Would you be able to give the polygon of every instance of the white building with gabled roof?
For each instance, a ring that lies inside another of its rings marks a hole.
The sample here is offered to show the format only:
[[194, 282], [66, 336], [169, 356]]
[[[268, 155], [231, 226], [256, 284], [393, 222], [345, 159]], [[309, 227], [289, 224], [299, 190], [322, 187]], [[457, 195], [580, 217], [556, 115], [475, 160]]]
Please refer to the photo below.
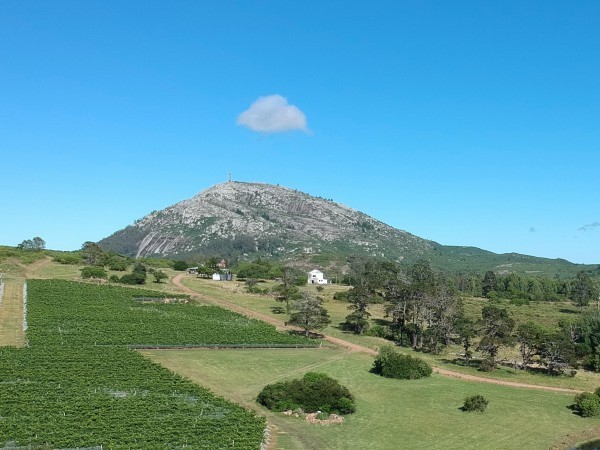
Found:
[[311, 284], [324, 285], [328, 284], [328, 280], [324, 278], [324, 273], [316, 269], [309, 272], [308, 273], [308, 284]]

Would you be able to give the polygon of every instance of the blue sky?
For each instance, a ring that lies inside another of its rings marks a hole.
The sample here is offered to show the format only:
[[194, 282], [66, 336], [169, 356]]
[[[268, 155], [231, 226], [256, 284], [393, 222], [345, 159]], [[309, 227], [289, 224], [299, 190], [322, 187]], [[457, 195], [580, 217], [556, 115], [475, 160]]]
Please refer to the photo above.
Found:
[[230, 171], [235, 180], [278, 184], [335, 200], [416, 235], [448, 245], [472, 245], [499, 253], [516, 252], [583, 263], [600, 263], [600, 82], [600, 2], [383, 1], [379, 2], [327, 1], [175, 1], [3, 1], [0, 5], [0, 189], [1, 199], [0, 244], [13, 245], [37, 235], [45, 239], [49, 248], [75, 250], [86, 240], [97, 241], [152, 211], [161, 209], [226, 180]]

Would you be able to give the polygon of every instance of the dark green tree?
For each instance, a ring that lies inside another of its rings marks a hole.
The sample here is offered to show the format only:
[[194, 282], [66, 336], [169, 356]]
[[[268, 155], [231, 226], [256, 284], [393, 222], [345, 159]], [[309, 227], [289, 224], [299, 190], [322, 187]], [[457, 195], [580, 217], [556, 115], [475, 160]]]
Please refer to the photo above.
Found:
[[519, 351], [522, 359], [521, 368], [526, 369], [532, 362], [533, 357], [541, 353], [545, 337], [545, 332], [539, 325], [529, 320], [527, 323], [520, 324], [517, 328], [516, 335], [516, 340], [519, 345]]
[[497, 284], [497, 279], [496, 274], [492, 271], [487, 271], [484, 276], [482, 283], [482, 294], [484, 297], [488, 297], [489, 293], [496, 290]]
[[346, 324], [357, 334], [361, 334], [368, 329], [370, 313], [367, 309], [373, 304], [382, 301], [381, 293], [384, 281], [390, 275], [390, 271], [395, 266], [391, 263], [378, 261], [366, 258], [350, 258], [349, 263], [351, 268], [350, 277], [352, 288], [347, 295], [347, 299], [349, 303], [348, 309], [352, 312], [346, 318]]
[[471, 349], [473, 345], [473, 340], [478, 334], [477, 323], [462, 314], [457, 317], [455, 324], [455, 330], [458, 336], [458, 340], [463, 347], [464, 351], [465, 364], [469, 366], [473, 353]]
[[515, 326], [515, 321], [509, 315], [507, 310], [494, 305], [485, 305], [482, 310], [482, 316], [480, 328], [482, 337], [477, 348], [477, 350], [487, 354], [489, 358], [489, 364], [492, 369], [496, 367], [496, 359], [499, 349], [504, 346], [512, 345], [513, 341], [512, 332]]
[[562, 374], [575, 360], [575, 345], [564, 331], [556, 333], [547, 334], [543, 339], [540, 349], [540, 356], [541, 360], [546, 366], [548, 373], [554, 375]]
[[574, 302], [581, 310], [588, 305], [590, 301], [597, 299], [597, 293], [595, 288], [594, 281], [588, 273], [582, 270], [577, 273], [575, 278], [572, 282], [571, 293], [571, 297]]
[[168, 278], [168, 276], [166, 273], [159, 269], [153, 269], [150, 271], [154, 278], [156, 283], [161, 283], [162, 281], [163, 280]]
[[328, 312], [323, 306], [323, 300], [313, 296], [308, 292], [302, 291], [301, 295], [298, 299], [294, 300], [292, 304], [290, 317], [287, 323], [291, 325], [297, 326], [303, 329], [307, 338], [310, 334], [310, 331], [322, 329], [328, 325], [331, 321]]
[[105, 261], [105, 253], [103, 249], [96, 243], [89, 241], [83, 243], [81, 250], [81, 254], [85, 265], [100, 266], [104, 265]]
[[299, 299], [301, 295], [296, 282], [298, 280], [294, 270], [288, 267], [284, 267], [282, 273], [281, 283], [273, 289], [275, 293], [277, 301], [285, 303], [286, 307], [286, 314], [290, 314], [290, 304], [295, 300]]

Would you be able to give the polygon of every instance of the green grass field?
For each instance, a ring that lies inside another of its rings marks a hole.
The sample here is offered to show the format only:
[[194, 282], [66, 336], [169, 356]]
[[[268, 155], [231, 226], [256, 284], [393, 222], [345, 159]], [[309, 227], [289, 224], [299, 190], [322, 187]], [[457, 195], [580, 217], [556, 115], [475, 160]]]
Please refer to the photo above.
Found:
[[[259, 411], [279, 430], [277, 449], [346, 449], [350, 448], [391, 449], [405, 448], [416, 449], [516, 449], [546, 449], [567, 434], [574, 434], [596, 426], [600, 434], [600, 419], [582, 419], [569, 409], [573, 399], [573, 395], [511, 388], [480, 383], [467, 382], [435, 375], [427, 379], [408, 381], [386, 379], [369, 373], [373, 358], [363, 354], [350, 353], [340, 349], [231, 350], [143, 351], [144, 355], [236, 402]], [[357, 413], [347, 416], [344, 424], [321, 426], [307, 424], [301, 418], [289, 417], [268, 411], [255, 403], [256, 396], [265, 385], [279, 380], [299, 377], [307, 371], [320, 371], [336, 378], [350, 389], [357, 399]], [[465, 397], [474, 394], [482, 394], [491, 402], [486, 413], [464, 413], [459, 409]]]
[[[319, 349], [142, 351], [144, 355], [239, 404], [260, 411], [277, 430], [277, 448], [285, 449], [362, 448], [378, 449], [415, 448], [486, 448], [493, 449], [514, 448], [541, 449], [557, 444], [557, 448], [566, 448], [575, 442], [600, 436], [600, 419], [584, 419], [571, 413], [572, 395], [513, 388], [464, 381], [435, 375], [430, 379], [408, 382], [383, 379], [369, 373], [373, 358], [330, 346]], [[302, 419], [271, 413], [255, 403], [255, 397], [264, 385], [283, 379], [298, 377], [307, 371], [324, 371], [347, 385], [357, 397], [358, 411], [339, 426], [316, 426], [305, 423]], [[467, 374], [527, 383], [587, 390], [593, 390], [600, 385], [600, 375], [581, 371], [574, 377], [551, 377], [505, 368], [489, 373], [482, 373], [473, 368], [451, 364], [460, 351], [460, 347], [451, 347], [441, 355], [418, 354], [431, 364]], [[280, 312], [286, 306], [273, 298], [246, 293], [243, 283], [216, 282], [191, 277], [184, 279], [185, 285], [206, 296], [232, 302], [283, 321], [289, 316]], [[0, 261], [8, 275], [4, 279], [45, 278], [78, 279], [81, 267], [61, 265], [50, 261], [29, 264], [11, 258]], [[305, 287], [324, 298], [333, 323], [322, 332], [374, 349], [390, 342], [379, 338], [355, 335], [343, 331], [338, 327], [348, 313], [347, 304], [332, 298], [335, 291], [348, 289], [342, 286], [327, 286], [324, 291], [318, 293], [314, 287]], [[532, 319], [550, 328], [555, 327], [561, 318], [575, 317], [577, 310], [568, 303], [532, 303], [528, 305], [506, 305], [519, 323]], [[491, 401], [485, 414], [468, 414], [458, 410], [466, 395], [481, 393]], [[466, 312], [474, 317], [479, 315], [486, 299], [465, 299]], [[156, 285], [149, 276], [145, 288], [176, 293], [176, 287], [169, 281]], [[376, 305], [371, 309], [372, 319], [384, 319], [383, 305]], [[5, 328], [0, 330], [0, 341], [8, 334]], [[511, 352], [506, 352], [500, 357], [511, 358]], [[171, 277], [178, 272], [166, 270]], [[415, 354], [409, 348], [400, 350]]]
[[[467, 374], [531, 384], [537, 384], [581, 390], [595, 390], [600, 384], [600, 374], [579, 371], [575, 377], [552, 377], [504, 367], [492, 372], [482, 373], [475, 367], [465, 367], [454, 363], [462, 349], [458, 344], [448, 348], [441, 354], [418, 353], [418, 356], [433, 365]], [[226, 300], [283, 321], [287, 320], [288, 315], [275, 312], [284, 305], [271, 297], [245, 293], [244, 283], [230, 282], [217, 282], [195, 278], [184, 278], [183, 283], [201, 294], [222, 300]], [[389, 345], [391, 341], [369, 336], [360, 336], [341, 330], [339, 326], [348, 313], [347, 302], [333, 300], [333, 293], [348, 287], [328, 286], [320, 293], [312, 286], [306, 288], [323, 297], [325, 301], [324, 305], [332, 319], [332, 323], [321, 332], [357, 344], [376, 349], [384, 345]], [[519, 306], [509, 305], [511, 313], [521, 323], [538, 316], [547, 327], [556, 326], [559, 319], [573, 316], [574, 307], [569, 304], [559, 303], [540, 303]], [[483, 299], [465, 299], [467, 312], [474, 317], [480, 314], [481, 309], [487, 300]], [[503, 349], [500, 354], [500, 359], [517, 360], [516, 349]], [[371, 310], [372, 319], [384, 319], [383, 305], [374, 305]], [[401, 351], [411, 354], [416, 354], [409, 348], [397, 348]], [[562, 308], [569, 312], [561, 312]]]

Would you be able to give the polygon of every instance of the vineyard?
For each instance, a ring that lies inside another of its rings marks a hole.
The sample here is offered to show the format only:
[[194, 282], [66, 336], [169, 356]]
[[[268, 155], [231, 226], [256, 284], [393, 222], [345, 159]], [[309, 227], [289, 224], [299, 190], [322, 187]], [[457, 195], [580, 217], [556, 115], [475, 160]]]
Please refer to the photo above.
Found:
[[60, 449], [100, 446], [110, 449], [133, 448], [155, 449], [178, 448], [223, 448], [258, 449], [262, 440], [266, 421], [253, 413], [223, 399], [139, 355], [127, 345], [262, 345], [303, 345], [307, 340], [279, 333], [272, 326], [214, 307], [200, 307], [189, 304], [139, 304], [133, 296], [151, 296], [157, 293], [110, 286], [99, 286], [52, 280], [34, 280], [29, 282], [27, 292], [28, 348], [0, 347], [0, 446], [9, 442], [17, 446], [41, 446]]
[[118, 286], [101, 286], [56, 280], [44, 281], [33, 280], [28, 283], [28, 296], [30, 300], [27, 309], [29, 328], [27, 335], [31, 346], [66, 345], [84, 346], [89, 345], [128, 345], [156, 347], [165, 346], [201, 346], [213, 344], [286, 344], [292, 346], [314, 345], [308, 340], [299, 336], [277, 332], [274, 326], [215, 306], [200, 306], [182, 303], [145, 303], [135, 300], [141, 296], [156, 297], [156, 292], [135, 290]]

